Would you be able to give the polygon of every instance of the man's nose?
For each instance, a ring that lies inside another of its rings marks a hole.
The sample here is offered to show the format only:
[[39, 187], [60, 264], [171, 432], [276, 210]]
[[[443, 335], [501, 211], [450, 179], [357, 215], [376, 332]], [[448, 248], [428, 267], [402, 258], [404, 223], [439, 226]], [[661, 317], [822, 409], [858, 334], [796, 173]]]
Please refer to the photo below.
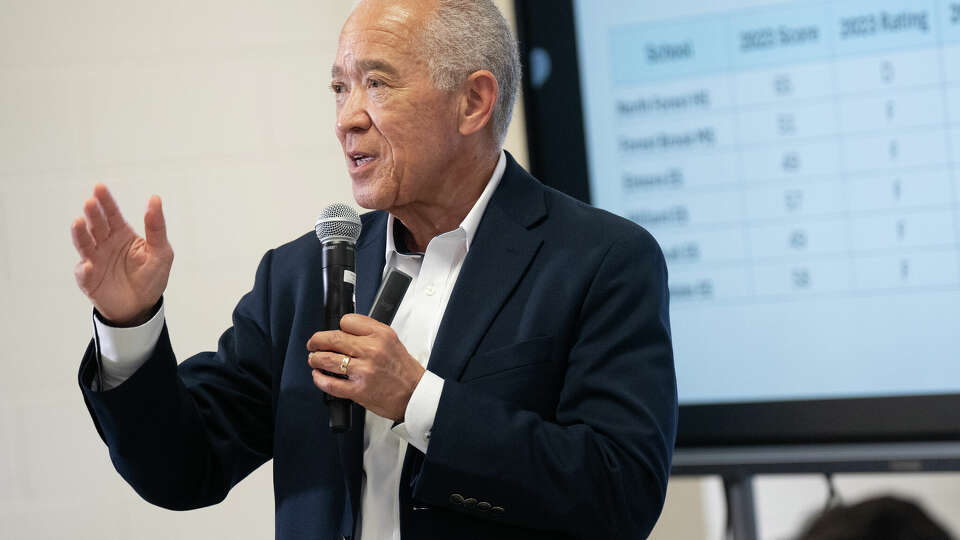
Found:
[[360, 89], [352, 89], [339, 109], [337, 115], [336, 129], [342, 133], [346, 133], [352, 130], [365, 130], [369, 128], [371, 123], [371, 119], [366, 108], [365, 93]]

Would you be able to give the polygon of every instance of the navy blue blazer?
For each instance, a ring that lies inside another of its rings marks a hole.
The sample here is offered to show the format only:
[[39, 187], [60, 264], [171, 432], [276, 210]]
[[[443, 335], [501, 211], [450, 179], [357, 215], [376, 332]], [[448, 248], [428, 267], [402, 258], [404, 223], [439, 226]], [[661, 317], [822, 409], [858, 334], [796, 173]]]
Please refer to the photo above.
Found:
[[[663, 256], [653, 237], [635, 224], [579, 202], [539, 183], [508, 156], [507, 169], [480, 223], [439, 329], [427, 368], [446, 380], [426, 456], [409, 445], [399, 490], [403, 539], [643, 538], [651, 531], [664, 502], [677, 421], [676, 387], [669, 327], [667, 279]], [[343, 435], [330, 434], [322, 393], [313, 385], [305, 344], [322, 325], [321, 243], [311, 233], [266, 253], [259, 266], [253, 289], [240, 300], [215, 352], [202, 352], [177, 365], [165, 326], [153, 356], [127, 381], [108, 392], [91, 389], [100, 362], [92, 341], [80, 366], [80, 385], [89, 411], [119, 473], [148, 502], [175, 510], [215, 505], [240, 479], [273, 458], [277, 539], [331, 539], [351, 536], [358, 515], [362, 469], [363, 410], [355, 405], [353, 430]], [[357, 312], [368, 312], [384, 267], [386, 212], [363, 214], [363, 231], [357, 246]]]

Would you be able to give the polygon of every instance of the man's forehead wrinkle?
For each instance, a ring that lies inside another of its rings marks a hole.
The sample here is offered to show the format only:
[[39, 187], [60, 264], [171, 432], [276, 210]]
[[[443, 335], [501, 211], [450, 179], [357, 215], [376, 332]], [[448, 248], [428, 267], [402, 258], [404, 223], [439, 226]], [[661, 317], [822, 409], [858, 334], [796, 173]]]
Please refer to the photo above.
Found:
[[389, 74], [400, 76], [400, 67], [408, 59], [417, 65], [423, 64], [423, 59], [410, 45], [410, 40], [390, 29], [374, 28], [366, 28], [346, 33], [342, 36], [337, 58], [331, 69], [332, 78], [342, 77], [353, 71], [363, 73], [374, 70], [384, 71]]
[[360, 59], [355, 63], [361, 72], [375, 71], [381, 71], [390, 74], [396, 74], [397, 70], [388, 62], [384, 60], [373, 58], [369, 59]]
[[351, 15], [344, 27], [341, 37], [348, 33], [356, 35], [368, 32], [384, 33], [405, 43], [409, 43], [417, 37], [417, 33], [422, 29], [424, 16], [423, 9], [417, 9], [408, 2], [363, 2]]
[[331, 77], [336, 78], [347, 76], [349, 72], [356, 71], [361, 74], [373, 71], [378, 71], [390, 76], [394, 76], [399, 77], [401, 73], [397, 66], [385, 59], [376, 57], [364, 58], [357, 58], [353, 53], [346, 53], [343, 58], [331, 67]]
[[[415, 18], [410, 10], [398, 7], [389, 10], [378, 20], [376, 25], [371, 29], [392, 33], [403, 39], [410, 39], [411, 29], [415, 28]], [[405, 37], [399, 34], [407, 34]]]
[[387, 26], [394, 25], [402, 28], [411, 26], [417, 17], [416, 10], [410, 5], [410, 2], [379, 2], [374, 5], [374, 3], [368, 3], [370, 13], [365, 15], [374, 21], [374, 25], [381, 26]]
[[375, 70], [382, 71], [391, 76], [400, 76], [400, 70], [407, 71], [410, 65], [422, 66], [424, 61], [417, 48], [425, 22], [424, 4], [430, 2], [403, 0], [405, 1], [386, 0], [368, 1], [359, 4], [345, 24], [340, 36], [338, 55], [331, 71], [332, 78], [346, 77], [353, 73], [361, 74]]
[[413, 28], [408, 26], [376, 24], [363, 29], [357, 32], [358, 35], [362, 35], [362, 40], [370, 42], [381, 42], [391, 47], [395, 48], [399, 45], [407, 44], [412, 42], [414, 38]]

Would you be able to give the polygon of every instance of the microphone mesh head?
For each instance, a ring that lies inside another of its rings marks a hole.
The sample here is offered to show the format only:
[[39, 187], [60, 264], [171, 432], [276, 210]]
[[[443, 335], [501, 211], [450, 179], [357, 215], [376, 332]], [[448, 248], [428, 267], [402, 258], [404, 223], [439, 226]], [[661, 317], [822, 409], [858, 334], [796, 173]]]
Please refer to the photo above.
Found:
[[336, 241], [345, 241], [355, 244], [361, 233], [361, 221], [356, 210], [347, 204], [337, 203], [330, 205], [323, 210], [316, 222], [315, 229], [318, 238], [321, 242]]

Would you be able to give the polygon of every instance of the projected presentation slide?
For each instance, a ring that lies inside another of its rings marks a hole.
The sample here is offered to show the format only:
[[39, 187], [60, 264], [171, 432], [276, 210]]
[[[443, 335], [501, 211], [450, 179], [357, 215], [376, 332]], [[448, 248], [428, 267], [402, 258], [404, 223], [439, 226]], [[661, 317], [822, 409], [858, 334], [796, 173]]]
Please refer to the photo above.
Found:
[[682, 404], [901, 395], [960, 392], [960, 1], [931, 0], [869, 1], [608, 1], [580, 0], [574, 3], [592, 203], [640, 223], [657, 238], [668, 261], [672, 320]]

